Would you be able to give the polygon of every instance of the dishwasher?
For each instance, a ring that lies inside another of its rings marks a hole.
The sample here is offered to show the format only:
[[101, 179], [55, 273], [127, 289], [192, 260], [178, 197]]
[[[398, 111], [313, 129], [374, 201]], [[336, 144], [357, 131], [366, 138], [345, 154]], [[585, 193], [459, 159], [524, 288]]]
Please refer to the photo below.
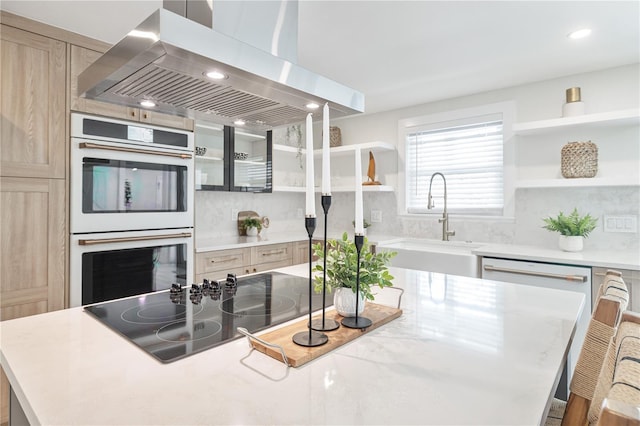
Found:
[[585, 303], [581, 314], [578, 320], [572, 344], [568, 353], [567, 363], [558, 386], [556, 397], [566, 400], [569, 392], [568, 388], [585, 336], [590, 321], [592, 305], [591, 276], [591, 268], [587, 267], [515, 260], [483, 257], [482, 262], [482, 278], [498, 281], [579, 292], [585, 296]]

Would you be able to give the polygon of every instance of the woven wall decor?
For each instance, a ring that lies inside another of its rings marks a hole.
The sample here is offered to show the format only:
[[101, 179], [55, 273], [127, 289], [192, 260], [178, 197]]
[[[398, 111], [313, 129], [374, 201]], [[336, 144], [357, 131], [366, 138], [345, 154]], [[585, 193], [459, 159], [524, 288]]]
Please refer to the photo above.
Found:
[[330, 147], [337, 147], [342, 145], [341, 132], [340, 127], [330, 126]]
[[564, 178], [591, 178], [596, 176], [598, 165], [598, 146], [590, 141], [585, 142], [570, 142], [563, 146], [561, 153], [561, 173]]

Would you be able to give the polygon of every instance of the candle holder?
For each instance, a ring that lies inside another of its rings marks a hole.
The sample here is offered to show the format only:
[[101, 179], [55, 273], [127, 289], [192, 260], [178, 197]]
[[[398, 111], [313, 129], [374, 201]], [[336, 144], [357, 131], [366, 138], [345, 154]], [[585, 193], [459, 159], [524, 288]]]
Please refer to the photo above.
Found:
[[323, 262], [323, 279], [322, 302], [322, 315], [321, 319], [314, 320], [311, 324], [311, 329], [319, 331], [331, 331], [336, 329], [340, 326], [338, 322], [332, 319], [328, 319], [325, 317], [326, 301], [326, 281], [327, 237], [327, 220], [332, 198], [330, 194], [323, 194], [321, 197], [321, 201], [324, 213], [324, 252], [325, 254]]
[[312, 295], [313, 287], [312, 283], [313, 279], [312, 274], [312, 239], [316, 224], [316, 220], [315, 216], [307, 216], [305, 219], [305, 227], [307, 231], [309, 239], [309, 315], [308, 332], [305, 331], [297, 333], [292, 338], [293, 342], [301, 346], [310, 347], [320, 346], [328, 342], [328, 337], [323, 333], [312, 330], [311, 326], [312, 308]]
[[356, 287], [356, 296], [355, 317], [347, 317], [342, 320], [342, 325], [349, 328], [360, 329], [366, 328], [372, 325], [372, 321], [365, 317], [358, 317], [359, 302], [360, 266], [360, 256], [364, 241], [364, 235], [360, 234], [355, 234], [354, 241], [357, 253], [357, 264]]

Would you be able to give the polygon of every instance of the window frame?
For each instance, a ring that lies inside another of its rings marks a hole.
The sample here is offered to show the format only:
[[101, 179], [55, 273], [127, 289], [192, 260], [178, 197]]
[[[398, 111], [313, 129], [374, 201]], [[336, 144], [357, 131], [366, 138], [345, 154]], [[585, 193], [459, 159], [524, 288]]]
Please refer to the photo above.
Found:
[[437, 210], [432, 213], [408, 213], [406, 204], [407, 196], [406, 151], [407, 147], [406, 140], [407, 135], [414, 132], [416, 127], [424, 127], [435, 126], [439, 123], [444, 123], [454, 121], [463, 121], [475, 117], [485, 116], [493, 114], [501, 114], [503, 123], [503, 195], [504, 203], [502, 215], [470, 215], [451, 213], [449, 215], [461, 218], [486, 219], [507, 218], [512, 219], [514, 215], [515, 177], [515, 152], [513, 128], [515, 116], [515, 101], [506, 101], [491, 104], [424, 115], [398, 120], [398, 199], [397, 212], [398, 216], [408, 216], [416, 218], [431, 218], [441, 216], [441, 212]]

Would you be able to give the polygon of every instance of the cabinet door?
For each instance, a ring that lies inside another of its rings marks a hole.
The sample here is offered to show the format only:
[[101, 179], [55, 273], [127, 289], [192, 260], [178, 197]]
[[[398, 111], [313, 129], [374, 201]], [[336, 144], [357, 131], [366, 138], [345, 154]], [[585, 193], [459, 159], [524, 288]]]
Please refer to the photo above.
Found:
[[195, 126], [196, 162], [196, 189], [201, 190], [233, 191], [238, 192], [272, 192], [272, 131], [254, 131], [202, 122], [198, 122]]
[[5, 320], [65, 308], [65, 270], [67, 239], [65, 212], [65, 181], [60, 179], [0, 178], [1, 200], [1, 220], [2, 226], [0, 259], [2, 264], [0, 294], [1, 320]]
[[224, 126], [211, 124], [197, 123], [195, 127], [194, 138], [196, 148], [195, 167], [196, 190], [211, 190], [228, 191], [229, 187], [228, 178], [228, 165], [225, 157], [227, 149], [225, 145], [225, 131]]
[[309, 255], [308, 251], [309, 249], [309, 245], [308, 241], [299, 241], [294, 243], [293, 244], [293, 265], [298, 264], [307, 263], [309, 260]]
[[230, 163], [230, 177], [231, 191], [242, 192], [272, 192], [272, 131], [263, 132], [243, 130], [236, 128], [230, 127], [228, 136], [229, 140], [229, 152], [227, 156]]
[[69, 84], [70, 90], [70, 109], [73, 111], [78, 111], [128, 120], [138, 121], [138, 116], [139, 112], [137, 108], [131, 108], [119, 105], [111, 104], [83, 98], [78, 96], [78, 76], [90, 65], [103, 54], [100, 52], [73, 45], [71, 45], [70, 76], [70, 80]]
[[22, 176], [48, 178], [65, 178], [66, 140], [66, 44], [29, 32], [1, 25], [1, 112], [2, 118], [0, 152], [2, 176]]

